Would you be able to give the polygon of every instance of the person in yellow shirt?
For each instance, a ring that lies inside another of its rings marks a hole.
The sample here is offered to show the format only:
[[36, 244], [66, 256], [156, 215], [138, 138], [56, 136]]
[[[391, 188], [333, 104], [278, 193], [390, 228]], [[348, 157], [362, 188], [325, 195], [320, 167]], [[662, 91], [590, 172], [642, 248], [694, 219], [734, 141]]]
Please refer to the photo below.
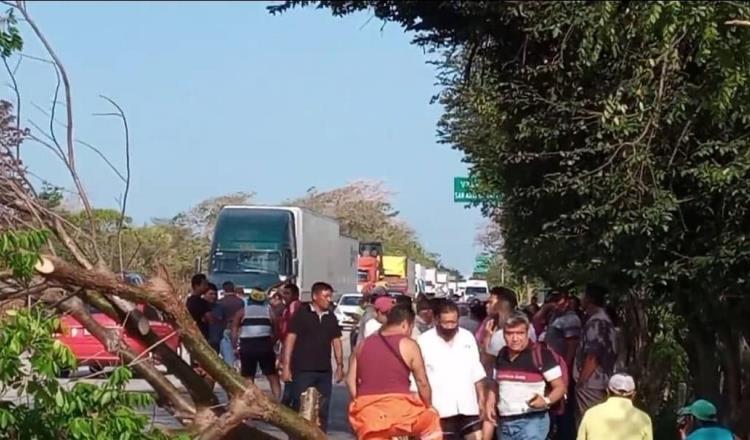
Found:
[[604, 402], [594, 406], [586, 411], [581, 421], [578, 432], [577, 440], [653, 440], [653, 432], [651, 419], [646, 413], [636, 408], [632, 401], [635, 395], [635, 380], [630, 376], [622, 373], [611, 376], [608, 385], [608, 399]]

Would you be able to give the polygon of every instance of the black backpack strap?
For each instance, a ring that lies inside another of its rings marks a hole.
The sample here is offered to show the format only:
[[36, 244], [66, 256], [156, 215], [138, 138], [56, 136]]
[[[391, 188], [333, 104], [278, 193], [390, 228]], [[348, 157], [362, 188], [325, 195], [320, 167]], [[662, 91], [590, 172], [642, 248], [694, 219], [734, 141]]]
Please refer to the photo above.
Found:
[[407, 371], [411, 371], [411, 369], [405, 361], [401, 355], [389, 342], [379, 331], [377, 333], [385, 345], [391, 352], [400, 362], [406, 369]]
[[542, 354], [543, 346], [538, 343], [534, 343], [532, 347], [532, 357], [534, 365], [540, 373], [543, 373], [543, 359]]

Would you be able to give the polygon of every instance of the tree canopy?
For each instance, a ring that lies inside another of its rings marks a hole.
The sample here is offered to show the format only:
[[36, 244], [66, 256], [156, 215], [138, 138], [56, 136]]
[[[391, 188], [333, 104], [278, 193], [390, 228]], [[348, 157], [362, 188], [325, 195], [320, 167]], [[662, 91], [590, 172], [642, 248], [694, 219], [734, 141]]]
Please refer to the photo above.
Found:
[[[628, 313], [650, 318], [645, 336], [668, 335], [688, 352], [695, 393], [726, 404], [738, 424], [741, 394], [750, 384], [742, 380], [741, 345], [750, 338], [748, 285], [750, 210], [750, 27], [746, 27], [750, 6], [743, 2], [541, 2], [293, 1], [270, 7], [271, 13], [283, 12], [295, 6], [315, 5], [339, 16], [363, 10], [414, 33], [414, 42], [438, 54], [440, 101], [445, 110], [437, 131], [441, 141], [464, 153], [480, 192], [487, 196], [481, 208], [498, 223], [504, 239], [503, 256], [518, 272], [554, 283], [564, 280], [604, 282], [628, 304]], [[632, 346], [630, 361], [645, 374], [658, 353]], [[671, 330], [653, 325], [673, 322]]]

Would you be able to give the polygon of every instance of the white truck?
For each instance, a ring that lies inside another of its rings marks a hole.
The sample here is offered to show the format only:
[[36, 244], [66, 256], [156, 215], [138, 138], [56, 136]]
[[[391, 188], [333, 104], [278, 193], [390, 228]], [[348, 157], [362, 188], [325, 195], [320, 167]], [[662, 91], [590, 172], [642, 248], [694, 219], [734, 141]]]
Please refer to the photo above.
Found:
[[425, 275], [426, 267], [418, 263], [415, 266], [415, 292], [417, 295], [426, 293], [425, 280]]
[[323, 281], [332, 285], [337, 293], [352, 293], [357, 291], [357, 258], [359, 245], [357, 240], [341, 235], [339, 224], [335, 219], [317, 214], [305, 208], [286, 206], [234, 206], [224, 206], [219, 214], [212, 240], [207, 273], [210, 281], [220, 286], [225, 281], [231, 281], [241, 287], [267, 289], [281, 281], [290, 280], [299, 285], [303, 300], [308, 300], [311, 287], [315, 282]]
[[437, 281], [437, 269], [433, 268], [426, 268], [424, 274], [425, 293], [429, 296], [430, 295], [434, 295]]

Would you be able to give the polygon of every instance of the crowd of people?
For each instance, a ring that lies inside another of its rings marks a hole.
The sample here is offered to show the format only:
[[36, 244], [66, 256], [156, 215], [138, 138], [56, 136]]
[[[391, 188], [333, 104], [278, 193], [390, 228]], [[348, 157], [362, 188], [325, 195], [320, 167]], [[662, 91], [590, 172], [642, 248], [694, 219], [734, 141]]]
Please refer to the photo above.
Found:
[[[290, 283], [280, 286], [270, 298], [258, 288], [247, 293], [225, 282], [222, 299], [216, 300], [217, 289], [201, 275], [195, 275], [187, 307], [211, 346], [232, 366], [238, 357], [241, 375], [253, 381], [258, 367], [270, 383], [273, 396], [298, 411], [302, 392], [313, 386], [320, 394], [319, 426], [326, 432], [333, 381], [345, 381], [351, 397], [348, 419], [358, 439], [413, 438], [543, 440], [550, 438], [562, 440], [652, 440], [652, 419], [633, 404], [637, 384], [618, 357], [619, 332], [606, 306], [606, 289], [595, 284], [587, 285], [580, 300], [565, 289], [551, 289], [540, 306], [520, 308], [514, 291], [501, 287], [492, 288], [487, 303], [473, 302], [465, 315], [452, 300], [390, 295], [381, 287], [363, 296], [362, 314], [355, 334], [346, 372], [340, 327], [332, 308], [333, 287], [320, 281], [312, 286], [310, 303], [300, 303], [298, 287]], [[719, 425], [715, 405], [700, 399], [680, 411], [679, 433], [689, 440], [733, 440], [731, 432]]]

